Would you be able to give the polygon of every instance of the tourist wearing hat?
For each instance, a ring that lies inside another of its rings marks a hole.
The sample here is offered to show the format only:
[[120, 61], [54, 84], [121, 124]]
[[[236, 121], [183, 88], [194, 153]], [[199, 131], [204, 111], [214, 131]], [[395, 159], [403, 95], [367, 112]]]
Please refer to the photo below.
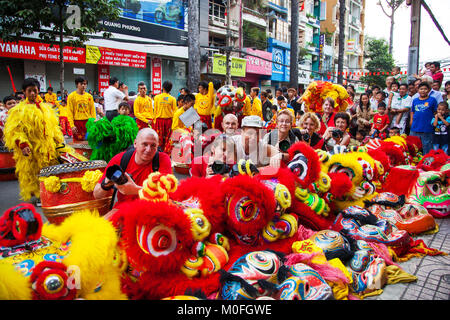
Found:
[[279, 167], [282, 155], [276, 148], [264, 142], [261, 136], [263, 133], [263, 129], [264, 124], [259, 116], [252, 115], [244, 117], [241, 124], [243, 134], [234, 136], [233, 137], [236, 147], [237, 157], [237, 161], [242, 160], [251, 160], [257, 167], [268, 166]]

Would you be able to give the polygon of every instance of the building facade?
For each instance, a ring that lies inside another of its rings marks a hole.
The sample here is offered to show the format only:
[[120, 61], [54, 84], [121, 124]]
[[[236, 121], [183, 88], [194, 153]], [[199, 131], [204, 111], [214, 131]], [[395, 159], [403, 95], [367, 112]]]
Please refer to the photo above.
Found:
[[[364, 70], [364, 32], [365, 10], [365, 0], [346, 0], [345, 28], [344, 32], [345, 36], [344, 63], [344, 72], [356, 72]], [[338, 51], [339, 45], [338, 41], [339, 37], [339, 0], [325, 0], [326, 4], [326, 18], [321, 23], [321, 32], [326, 35], [326, 43], [331, 44], [333, 51], [331, 75], [334, 80], [336, 79], [335, 71], [337, 71]], [[347, 80], [352, 81], [357, 81], [356, 76], [352, 76]]]

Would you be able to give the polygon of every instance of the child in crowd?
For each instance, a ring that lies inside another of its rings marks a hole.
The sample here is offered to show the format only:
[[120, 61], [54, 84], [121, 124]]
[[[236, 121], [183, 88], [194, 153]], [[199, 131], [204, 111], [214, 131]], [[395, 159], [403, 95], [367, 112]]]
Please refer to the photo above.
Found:
[[68, 138], [73, 136], [70, 124], [68, 118], [68, 113], [69, 111], [67, 105], [67, 101], [64, 99], [57, 104], [58, 108], [59, 122], [61, 129], [65, 138]]
[[1, 111], [0, 109], [0, 145], [3, 145], [3, 134], [4, 126], [6, 122], [8, 114], [8, 111], [12, 108], [17, 104], [17, 99], [13, 96], [5, 96], [3, 100], [3, 107]]
[[99, 120], [105, 116], [104, 108], [102, 104], [100, 104], [100, 99], [104, 99], [98, 96], [94, 96], [94, 104], [96, 111], [96, 120]]
[[390, 128], [389, 129], [389, 137], [398, 136], [400, 136], [400, 128], [398, 127], [392, 127]]
[[384, 91], [378, 90], [374, 95], [374, 100], [370, 102], [371, 104], [371, 110], [372, 110], [371, 114], [373, 115], [377, 114], [378, 106], [381, 102], [384, 102], [386, 95]]
[[128, 116], [130, 113], [130, 107], [128, 103], [129, 102], [121, 102], [118, 107], [118, 111], [119, 115], [124, 115]]
[[398, 113], [397, 110], [401, 109], [402, 105], [399, 92], [398, 93], [399, 87], [399, 83], [395, 80], [391, 85], [391, 91], [389, 95], [388, 104], [388, 112], [391, 116], [390, 117], [390, 121], [395, 123], [398, 126], [402, 117], [402, 113]]
[[380, 102], [378, 105], [378, 113], [374, 115], [373, 122], [370, 134], [372, 138], [377, 137], [382, 138], [380, 139], [385, 139], [387, 134], [387, 129], [389, 125], [389, 117], [386, 113], [386, 106], [384, 102]]
[[183, 113], [195, 105], [195, 95], [190, 93], [185, 95], [180, 95], [178, 98], [178, 104], [179, 108], [175, 111], [172, 123], [172, 131], [174, 131], [178, 129], [186, 129], [186, 128], [184, 124], [179, 118]]
[[368, 142], [369, 138], [369, 136], [367, 136], [367, 132], [364, 130], [357, 130], [356, 133], [355, 138], [351, 138], [348, 147], [356, 146], [357, 147], [364, 145]]
[[448, 110], [448, 106], [447, 102], [442, 102], [438, 104], [437, 111], [432, 122], [432, 124], [435, 129], [433, 137], [433, 150], [441, 149], [448, 154], [448, 140], [449, 136], [448, 134], [450, 123], [450, 118]]

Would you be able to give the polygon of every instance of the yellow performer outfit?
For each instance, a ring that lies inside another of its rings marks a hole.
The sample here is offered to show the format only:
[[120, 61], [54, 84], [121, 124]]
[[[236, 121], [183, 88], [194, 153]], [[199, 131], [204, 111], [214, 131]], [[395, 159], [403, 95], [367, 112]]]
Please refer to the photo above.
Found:
[[[58, 153], [55, 147], [64, 141], [63, 135], [59, 126], [59, 121], [51, 106], [43, 102], [31, 103], [25, 100], [10, 110], [7, 121], [5, 125], [5, 146], [14, 151], [14, 158], [16, 162], [16, 174], [18, 177], [20, 189], [20, 195], [24, 201], [30, 200], [33, 195], [37, 197], [40, 196], [38, 175], [40, 170], [45, 167], [58, 164]], [[28, 156], [23, 155], [22, 150], [27, 147], [31, 148], [31, 154]]]

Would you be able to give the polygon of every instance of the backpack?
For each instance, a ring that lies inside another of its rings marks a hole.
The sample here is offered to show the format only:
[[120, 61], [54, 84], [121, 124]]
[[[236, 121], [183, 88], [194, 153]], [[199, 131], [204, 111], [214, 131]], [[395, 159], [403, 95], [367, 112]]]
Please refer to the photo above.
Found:
[[[130, 146], [125, 152], [122, 157], [120, 162], [120, 166], [125, 173], [127, 168], [127, 167], [135, 150], [134, 146]], [[152, 171], [155, 172], [159, 170], [159, 151], [157, 151], [152, 161]], [[112, 197], [110, 206], [110, 210], [112, 210], [118, 190], [115, 187], [114, 190]]]

